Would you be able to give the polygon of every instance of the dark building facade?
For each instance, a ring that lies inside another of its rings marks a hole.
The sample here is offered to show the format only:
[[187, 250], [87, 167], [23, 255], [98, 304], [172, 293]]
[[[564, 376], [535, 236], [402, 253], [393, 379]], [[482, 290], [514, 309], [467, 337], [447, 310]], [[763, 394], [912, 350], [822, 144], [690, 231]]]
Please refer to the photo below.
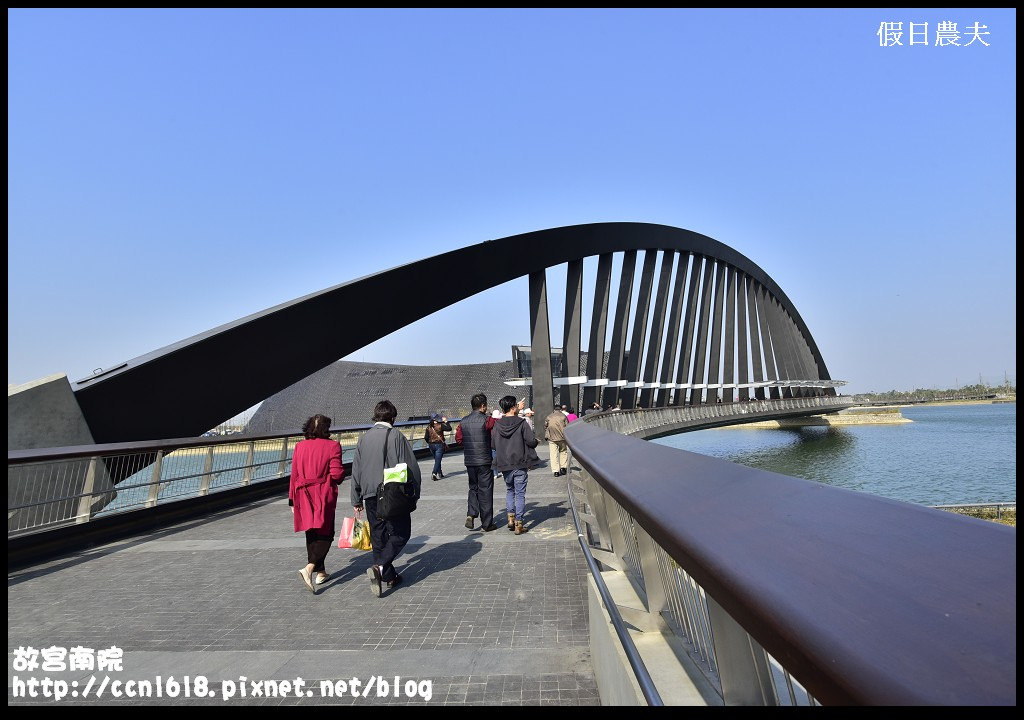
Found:
[[311, 415], [321, 413], [331, 417], [335, 426], [370, 423], [376, 403], [387, 398], [397, 407], [399, 421], [427, 417], [434, 411], [456, 419], [470, 413], [470, 397], [482, 391], [493, 406], [500, 397], [521, 390], [503, 383], [516, 377], [512, 361], [466, 365], [416, 366], [360, 362], [338, 361], [265, 400], [247, 425], [246, 435], [296, 432]]
[[[396, 405], [399, 420], [422, 419], [436, 412], [451, 418], [462, 418], [470, 412], [470, 397], [479, 392], [485, 393], [492, 409], [503, 395], [526, 397], [528, 406], [533, 406], [532, 386], [513, 384], [517, 378], [530, 377], [529, 347], [513, 346], [513, 361], [460, 365], [417, 366], [345, 361], [338, 361], [265, 400], [248, 423], [245, 434], [295, 433], [312, 414], [321, 413], [331, 417], [335, 426], [370, 423], [377, 402], [386, 398]], [[561, 349], [552, 348], [553, 376], [560, 377]], [[556, 399], [560, 389], [565, 393], [561, 401], [579, 408], [580, 392], [572, 402], [566, 388], [556, 388]], [[535, 408], [536, 412], [546, 414], [550, 409]], [[582, 353], [584, 368], [587, 354]]]

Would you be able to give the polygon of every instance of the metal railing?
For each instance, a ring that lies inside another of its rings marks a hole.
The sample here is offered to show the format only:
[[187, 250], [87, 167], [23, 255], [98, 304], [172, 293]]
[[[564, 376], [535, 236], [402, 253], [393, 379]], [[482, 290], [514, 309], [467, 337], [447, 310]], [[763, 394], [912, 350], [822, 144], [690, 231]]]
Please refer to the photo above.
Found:
[[[8, 539], [15, 538], [122, 513], [142, 511], [165, 503], [207, 496], [221, 491], [288, 478], [292, 455], [295, 445], [304, 438], [301, 434], [244, 437], [200, 438], [12, 451], [8, 452]], [[372, 424], [332, 428], [332, 438], [342, 443], [344, 464], [349, 465], [358, 439]], [[399, 422], [394, 426], [409, 439], [415, 451], [426, 447], [421, 434], [427, 421]], [[458, 420], [452, 422], [453, 431], [457, 428]]]
[[644, 696], [650, 706], [660, 706], [664, 704], [647, 668], [626, 628], [612, 596], [603, 579], [586, 539], [587, 535], [583, 530], [574, 500], [572, 489], [572, 481], [571, 476], [568, 485], [568, 495], [573, 521], [577, 531], [577, 538], [596, 584], [600, 595], [607, 610], [613, 626]]
[[583, 416], [586, 421], [616, 432], [632, 436], [650, 438], [672, 434], [685, 430], [700, 429], [766, 419], [829, 413], [856, 406], [850, 396], [817, 396], [788, 399], [753, 400], [736, 402], [690, 405], [614, 411], [604, 411]]
[[[580, 473], [570, 487], [582, 491], [582, 518], [596, 559], [625, 573], [647, 607], [647, 628], [659, 627], [681, 639], [689, 658], [727, 705], [910, 704], [1015, 704], [1015, 530], [1005, 526], [771, 473], [639, 440], [600, 428], [609, 422], [642, 435], [659, 431], [643, 417], [659, 411], [602, 413], [567, 428], [566, 439]], [[665, 409], [705, 411], [712, 418], [719, 407]], [[772, 401], [790, 406], [812, 398]]]

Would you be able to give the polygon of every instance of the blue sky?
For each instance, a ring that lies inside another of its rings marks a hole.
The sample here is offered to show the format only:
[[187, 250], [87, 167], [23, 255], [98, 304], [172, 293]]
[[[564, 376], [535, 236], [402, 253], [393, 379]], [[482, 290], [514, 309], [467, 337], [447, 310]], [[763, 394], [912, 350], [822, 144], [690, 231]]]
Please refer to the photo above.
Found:
[[[605, 221], [654, 222], [695, 230], [732, 246], [769, 272], [795, 304], [814, 336], [833, 377], [849, 381], [848, 392], [939, 387], [1016, 377], [1016, 12], [1010, 9], [909, 9], [830, 10], [8, 10], [8, 379], [11, 384], [65, 372], [72, 381], [260, 310], [367, 274], [481, 241], [556, 226]], [[530, 342], [525, 278], [453, 305], [348, 357], [357, 360], [420, 364], [510, 360], [510, 345]], [[881, 22], [903, 22], [902, 46], [880, 47]], [[938, 22], [957, 22], [960, 46], [935, 46]], [[549, 270], [549, 300], [560, 309], [565, 268]], [[910, 45], [910, 23], [920, 33], [927, 21], [927, 45]], [[266, 343], [301, 343], [301, 337], [268, 337]], [[560, 311], [553, 309], [552, 336], [561, 333]], [[459, 278], [437, 278], [439, 293]], [[974, 22], [984, 34], [968, 46]]]

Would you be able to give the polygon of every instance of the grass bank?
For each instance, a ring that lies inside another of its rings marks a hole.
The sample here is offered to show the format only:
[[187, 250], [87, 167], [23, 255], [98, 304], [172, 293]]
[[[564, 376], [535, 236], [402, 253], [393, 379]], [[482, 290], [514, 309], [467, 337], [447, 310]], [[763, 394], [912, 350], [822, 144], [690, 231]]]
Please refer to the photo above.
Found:
[[994, 522], [1014, 527], [1016, 526], [1016, 512], [1015, 508], [977, 507], [949, 507], [940, 509]]

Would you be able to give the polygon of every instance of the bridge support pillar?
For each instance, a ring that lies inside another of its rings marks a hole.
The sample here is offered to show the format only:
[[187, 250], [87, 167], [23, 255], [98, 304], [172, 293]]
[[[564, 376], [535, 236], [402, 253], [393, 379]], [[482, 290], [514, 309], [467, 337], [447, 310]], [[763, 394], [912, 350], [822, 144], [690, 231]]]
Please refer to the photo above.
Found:
[[551, 355], [549, 325], [546, 295], [546, 277], [545, 270], [529, 273], [529, 290], [531, 333], [532, 337], [531, 341], [532, 407], [539, 418], [545, 418], [554, 407], [554, 396], [551, 363]]
[[[567, 275], [564, 330], [564, 340], [562, 348], [562, 375], [568, 377], [578, 376], [580, 372], [582, 296], [583, 260], [577, 260], [568, 263]], [[580, 410], [580, 385], [566, 385], [561, 388], [561, 402]]]

